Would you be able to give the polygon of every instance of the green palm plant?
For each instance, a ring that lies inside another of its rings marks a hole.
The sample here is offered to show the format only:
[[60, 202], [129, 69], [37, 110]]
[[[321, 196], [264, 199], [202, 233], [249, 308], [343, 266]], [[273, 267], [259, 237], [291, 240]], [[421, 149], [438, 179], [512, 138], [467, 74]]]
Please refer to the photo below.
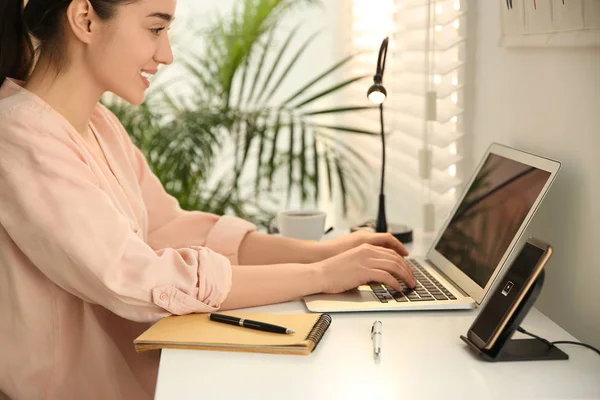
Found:
[[339, 202], [346, 214], [350, 201], [362, 208], [366, 203], [363, 171], [369, 170], [362, 156], [345, 143], [340, 134], [379, 135], [376, 133], [322, 120], [345, 113], [369, 110], [374, 107], [362, 105], [322, 106], [322, 102], [368, 76], [357, 75], [333, 84], [326, 83], [357, 55], [350, 55], [303, 84], [291, 93], [281, 93], [284, 85], [307, 49], [319, 35], [315, 32], [294, 49], [302, 23], [283, 35], [283, 42], [278, 42], [282, 18], [294, 8], [303, 5], [319, 5], [318, 0], [239, 0], [229, 16], [219, 16], [209, 30], [200, 32], [205, 41], [205, 51], [201, 54], [185, 51], [182, 64], [187, 72], [186, 84], [194, 95], [186, 98], [161, 91], [158, 96], [170, 107], [161, 115], [148, 116], [149, 107], [142, 107], [140, 114], [152, 123], [139, 124], [122, 109], [111, 107], [122, 120], [135, 122], [129, 128], [132, 136], [169, 192], [176, 196], [184, 208], [234, 214], [265, 225], [283, 198], [287, 203], [294, 194], [303, 202], [322, 200], [321, 184], [326, 185], [328, 198]]

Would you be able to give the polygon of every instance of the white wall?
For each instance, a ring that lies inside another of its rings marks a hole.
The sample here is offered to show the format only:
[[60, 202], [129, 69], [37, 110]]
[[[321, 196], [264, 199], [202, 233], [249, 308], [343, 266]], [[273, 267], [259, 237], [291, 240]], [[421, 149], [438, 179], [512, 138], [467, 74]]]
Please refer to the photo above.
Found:
[[473, 159], [478, 160], [489, 144], [495, 141], [553, 158], [562, 162], [562, 169], [554, 185], [537, 213], [527, 234], [551, 242], [556, 251], [548, 266], [545, 285], [536, 307], [579, 339], [600, 347], [600, 105], [600, 49], [551, 49], [547, 48], [511, 49], [499, 47], [501, 0], [482, 3], [472, 14], [475, 27], [472, 37], [475, 42], [472, 108], [473, 113], [472, 134]]

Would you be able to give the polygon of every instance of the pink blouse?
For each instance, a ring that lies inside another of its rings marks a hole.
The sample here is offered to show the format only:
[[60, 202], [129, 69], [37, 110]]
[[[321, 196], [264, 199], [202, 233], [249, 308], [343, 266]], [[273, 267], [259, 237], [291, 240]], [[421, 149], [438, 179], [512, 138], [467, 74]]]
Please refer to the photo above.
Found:
[[39, 98], [12, 80], [6, 80], [0, 90], [0, 391], [15, 399], [145, 399], [154, 397], [159, 352], [136, 353], [132, 341], [153, 322], [168, 315], [216, 311], [228, 295], [231, 285], [231, 263], [236, 264], [238, 248], [245, 235], [255, 229], [254, 225], [237, 218], [182, 210], [175, 199], [167, 194], [116, 117], [102, 105], [97, 106], [91, 120], [91, 126], [109, 163], [109, 167], [95, 155], [67, 120]]

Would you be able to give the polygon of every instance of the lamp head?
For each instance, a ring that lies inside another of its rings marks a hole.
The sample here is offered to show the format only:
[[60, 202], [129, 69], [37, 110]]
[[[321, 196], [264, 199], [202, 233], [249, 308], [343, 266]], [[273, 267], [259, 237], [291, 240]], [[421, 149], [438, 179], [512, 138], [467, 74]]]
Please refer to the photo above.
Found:
[[387, 96], [387, 92], [382, 84], [383, 80], [383, 76], [385, 68], [385, 64], [387, 56], [387, 50], [389, 39], [386, 37], [381, 44], [378, 57], [376, 74], [374, 76], [374, 84], [368, 89], [367, 95], [370, 101], [375, 104], [380, 105], [384, 102]]
[[387, 92], [384, 86], [380, 83], [374, 83], [369, 89], [367, 95], [370, 101], [373, 103], [378, 105], [383, 103], [385, 100], [387, 96]]

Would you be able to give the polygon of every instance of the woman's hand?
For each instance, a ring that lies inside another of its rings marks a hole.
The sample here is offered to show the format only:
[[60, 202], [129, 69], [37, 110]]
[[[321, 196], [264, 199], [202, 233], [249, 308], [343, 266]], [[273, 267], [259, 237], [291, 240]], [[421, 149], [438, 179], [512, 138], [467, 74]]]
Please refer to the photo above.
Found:
[[414, 287], [416, 282], [411, 268], [398, 251], [370, 244], [363, 244], [315, 264], [318, 272], [323, 293], [341, 293], [372, 281], [382, 283], [397, 290], [401, 291], [397, 278], [401, 279], [410, 287]]
[[389, 233], [376, 233], [360, 230], [346, 235], [333, 239], [320, 242], [319, 245], [325, 258], [331, 257], [357, 247], [363, 244], [368, 244], [385, 248], [392, 250], [401, 256], [407, 256], [408, 252], [402, 243]]

